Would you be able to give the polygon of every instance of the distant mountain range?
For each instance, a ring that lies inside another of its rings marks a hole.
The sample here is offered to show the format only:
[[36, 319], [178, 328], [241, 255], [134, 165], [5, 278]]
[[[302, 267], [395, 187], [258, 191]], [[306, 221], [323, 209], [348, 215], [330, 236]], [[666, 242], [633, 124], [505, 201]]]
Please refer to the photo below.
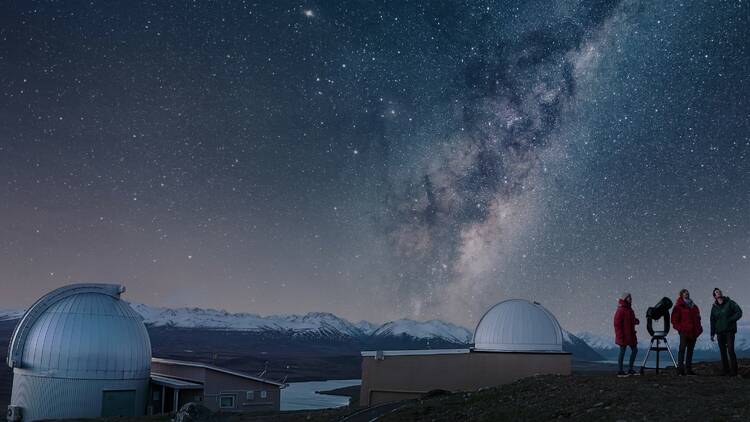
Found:
[[11, 320], [20, 319], [23, 315], [25, 311], [23, 310], [8, 310], [0, 309], [0, 321], [4, 321]]
[[[578, 338], [585, 342], [594, 350], [609, 360], [615, 360], [619, 351], [619, 347], [614, 343], [614, 338], [610, 336], [594, 334], [585, 332], [575, 334]], [[710, 358], [714, 360], [719, 358], [717, 342], [710, 342], [710, 333], [708, 327], [704, 327], [704, 332], [698, 339], [695, 349], [695, 357], [699, 359]], [[735, 349], [738, 354], [744, 357], [750, 356], [750, 321], [740, 321], [738, 324], [738, 330], [735, 340]], [[644, 329], [638, 331], [638, 337], [639, 341], [638, 346], [641, 351], [640, 353], [645, 353], [650, 341], [650, 336], [646, 333]], [[672, 329], [667, 339], [675, 355], [679, 344], [679, 335]]]
[[[281, 337], [319, 339], [355, 340], [367, 345], [377, 347], [382, 343], [384, 347], [394, 339], [398, 339], [400, 345], [410, 348], [421, 348], [432, 339], [434, 347], [465, 347], [471, 342], [472, 332], [466, 328], [439, 320], [419, 321], [404, 319], [378, 324], [362, 321], [354, 323], [330, 313], [313, 312], [302, 315], [281, 315], [263, 316], [247, 313], [232, 313], [221, 310], [194, 308], [168, 308], [154, 307], [143, 304], [131, 303], [131, 307], [142, 316], [148, 327], [165, 328], [234, 331], [262, 334], [266, 338], [272, 335], [276, 338]], [[572, 353], [577, 360], [600, 360], [604, 358], [587, 345], [585, 341], [564, 330], [564, 349]], [[0, 321], [18, 319], [23, 315], [23, 311], [16, 310], [0, 311]], [[411, 344], [408, 339], [414, 340]]]

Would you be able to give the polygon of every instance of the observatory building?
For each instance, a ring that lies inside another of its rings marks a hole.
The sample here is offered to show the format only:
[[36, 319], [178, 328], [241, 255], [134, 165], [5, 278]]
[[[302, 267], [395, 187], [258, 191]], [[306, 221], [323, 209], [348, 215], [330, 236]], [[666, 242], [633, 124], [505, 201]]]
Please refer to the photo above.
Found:
[[432, 390], [470, 391], [511, 382], [518, 379], [539, 374], [571, 374], [571, 355], [562, 349], [562, 330], [556, 318], [540, 304], [521, 299], [512, 299], [498, 303], [487, 311], [477, 324], [474, 334], [472, 348], [466, 349], [396, 351], [363, 351], [360, 405], [366, 406], [418, 397]]
[[13, 421], [31, 421], [43, 419], [86, 418], [114, 415], [141, 415], [145, 413], [149, 385], [151, 358], [151, 343], [141, 317], [126, 303], [120, 300], [120, 294], [124, 292], [124, 286], [108, 284], [74, 284], [57, 289], [42, 297], [27, 310], [13, 332], [6, 363], [13, 369], [13, 382], [11, 404], [8, 409], [8, 420]]

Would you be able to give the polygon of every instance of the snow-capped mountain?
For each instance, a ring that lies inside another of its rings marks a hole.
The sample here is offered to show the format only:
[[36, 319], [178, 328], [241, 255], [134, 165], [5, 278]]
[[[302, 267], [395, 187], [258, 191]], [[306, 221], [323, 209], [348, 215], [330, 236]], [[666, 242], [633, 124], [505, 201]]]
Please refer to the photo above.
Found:
[[194, 308], [163, 308], [131, 303], [131, 307], [143, 317], [146, 324], [157, 327], [198, 328], [239, 331], [286, 331], [302, 334], [357, 336], [362, 334], [362, 329], [348, 321], [329, 313], [315, 312], [302, 315], [281, 315], [263, 316], [247, 313], [231, 313], [221, 310]]
[[472, 334], [468, 329], [438, 320], [432, 320], [423, 322], [406, 319], [402, 319], [386, 323], [373, 331], [372, 335], [377, 336], [397, 336], [404, 335], [416, 338], [441, 338], [450, 342], [461, 344], [468, 344], [471, 340]]
[[426, 321], [400, 320], [380, 325], [364, 321], [355, 324], [329, 313], [315, 312], [302, 315], [280, 315], [262, 316], [246, 313], [231, 313], [221, 310], [193, 308], [179, 308], [175, 309], [152, 307], [142, 304], [130, 304], [143, 317], [146, 324], [157, 327], [166, 326], [181, 328], [202, 328], [238, 331], [284, 331], [299, 335], [314, 335], [354, 337], [372, 335], [378, 336], [389, 335], [397, 336], [402, 335], [418, 339], [438, 338], [455, 343], [467, 343], [471, 333], [467, 329], [438, 320]]
[[[355, 324], [330, 313], [314, 312], [301, 315], [278, 315], [264, 316], [248, 313], [232, 313], [222, 310], [194, 308], [170, 308], [154, 307], [143, 304], [131, 303], [131, 307], [144, 318], [144, 322], [151, 327], [161, 328], [206, 329], [222, 331], [238, 331], [250, 333], [269, 334], [302, 338], [331, 338], [348, 339], [380, 345], [384, 347], [392, 340], [400, 339], [399, 347], [411, 347], [409, 341], [421, 342], [435, 340], [444, 347], [452, 345], [464, 347], [471, 342], [472, 332], [466, 328], [439, 320], [420, 321], [401, 319], [381, 324], [376, 324], [366, 321], [361, 321]], [[602, 359], [585, 342], [564, 330], [564, 350], [574, 353], [577, 359], [591, 360]], [[23, 314], [23, 310], [0, 311], [0, 320], [19, 319]]]
[[[439, 320], [419, 321], [404, 319], [378, 324], [362, 321], [355, 324], [329, 313], [314, 312], [303, 315], [282, 315], [262, 316], [246, 313], [231, 313], [221, 310], [193, 308], [179, 308], [175, 309], [154, 307], [142, 304], [130, 304], [143, 317], [146, 324], [156, 327], [197, 328], [234, 331], [271, 332], [284, 332], [294, 336], [313, 336], [358, 338], [369, 337], [373, 339], [400, 338], [409, 338], [417, 340], [436, 340], [457, 345], [468, 345], [472, 338], [472, 333], [469, 329]], [[594, 360], [602, 358], [582, 340], [563, 329], [564, 339], [564, 349], [574, 354], [577, 359]]]
[[615, 350], [619, 350], [619, 348], [614, 342], [614, 338], [610, 336], [594, 334], [589, 332], [580, 332], [575, 335], [588, 344], [593, 349], [601, 352], [605, 352]]
[[370, 335], [376, 331], [380, 326], [381, 325], [376, 324], [363, 320], [355, 324], [362, 332], [362, 333], [366, 335]]
[[[302, 315], [278, 315], [264, 316], [248, 313], [232, 313], [222, 310], [194, 308], [168, 308], [154, 307], [137, 303], [130, 303], [131, 307], [142, 316], [147, 325], [155, 327], [193, 328], [233, 331], [262, 332], [283, 332], [297, 336], [351, 337], [374, 336], [403, 336], [418, 339], [440, 339], [450, 343], [465, 344], [471, 340], [471, 332], [463, 327], [437, 320], [425, 321], [418, 321], [403, 319], [383, 324], [376, 324], [366, 321], [361, 321], [355, 324], [330, 313], [313, 312]], [[18, 319], [24, 314], [22, 310], [0, 311], [0, 320]]]
[[0, 321], [12, 320], [19, 319], [23, 316], [24, 312], [23, 310], [0, 310]]

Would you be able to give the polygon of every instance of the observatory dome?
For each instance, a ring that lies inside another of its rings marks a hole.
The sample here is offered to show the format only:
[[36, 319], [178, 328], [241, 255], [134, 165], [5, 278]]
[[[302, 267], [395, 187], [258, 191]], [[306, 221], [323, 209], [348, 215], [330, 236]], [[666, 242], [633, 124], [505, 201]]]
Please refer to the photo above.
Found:
[[101, 284], [75, 284], [52, 291], [37, 301], [24, 315], [13, 334], [8, 361], [10, 366], [24, 370], [24, 372], [60, 378], [111, 379], [136, 379], [149, 377], [151, 354], [150, 339], [141, 317], [125, 302], [119, 299], [119, 294], [125, 289], [120, 286]]
[[512, 299], [498, 303], [488, 310], [480, 320], [475, 330], [473, 340], [475, 351], [519, 352], [562, 352], [562, 330], [554, 315], [538, 303], [520, 299]]
[[128, 304], [119, 298], [125, 287], [111, 284], [74, 284], [54, 290], [42, 297], [29, 308], [18, 323], [12, 335], [7, 362], [13, 369], [13, 387], [9, 410], [18, 421], [29, 422], [45, 419], [90, 418], [102, 416], [138, 416], [145, 412], [149, 386], [151, 351], [149, 335], [141, 318]]

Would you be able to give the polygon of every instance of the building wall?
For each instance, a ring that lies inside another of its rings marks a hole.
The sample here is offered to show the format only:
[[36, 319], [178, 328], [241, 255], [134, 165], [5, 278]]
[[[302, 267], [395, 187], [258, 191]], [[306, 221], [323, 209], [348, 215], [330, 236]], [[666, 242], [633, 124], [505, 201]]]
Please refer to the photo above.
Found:
[[[203, 394], [203, 405], [214, 411], [280, 411], [280, 387], [209, 369], [176, 364], [171, 364], [156, 362], [152, 362], [152, 371], [176, 378], [203, 383], [204, 387]], [[220, 408], [219, 397], [223, 394], [235, 395], [235, 408]], [[255, 391], [253, 400], [247, 400], [247, 391]], [[267, 399], [262, 399], [259, 393], [264, 390], [267, 392]], [[180, 401], [184, 405], [183, 400], [181, 396]]]
[[571, 359], [569, 353], [517, 353], [495, 352], [470, 352], [465, 353], [394, 356], [385, 356], [382, 361], [370, 356], [364, 356], [362, 366], [362, 380], [360, 405], [367, 406], [392, 401], [418, 397], [429, 391], [438, 389], [450, 391], [470, 391], [512, 382], [518, 379], [539, 374], [554, 374], [569, 375], [571, 371]]
[[134, 415], [143, 415], [145, 411], [148, 391], [149, 379], [121, 380], [103, 380], [71, 379], [43, 377], [19, 373], [14, 373], [11, 405], [22, 407], [23, 421], [27, 422], [44, 419], [87, 418], [101, 417], [103, 390], [136, 390], [136, 395]]
[[169, 413], [178, 410], [184, 405], [190, 402], [203, 403], [203, 389], [191, 389], [187, 388], [178, 390], [178, 403], [175, 407], [174, 398], [175, 389], [153, 383], [150, 386], [149, 396], [147, 400], [147, 410], [146, 414], [162, 414], [162, 407], [165, 413]]
[[180, 407], [185, 404], [191, 402], [196, 402], [202, 404], [204, 400], [203, 397], [203, 391], [194, 389], [181, 389], [179, 392], [179, 401]]
[[[204, 405], [210, 409], [216, 411], [280, 411], [280, 389], [277, 385], [268, 384], [211, 370], [206, 370], [206, 381], [204, 385]], [[235, 408], [232, 409], [220, 408], [219, 403], [220, 396], [226, 394], [235, 395]], [[247, 399], [247, 391], [254, 391], [254, 397], [251, 401]], [[261, 398], [261, 391], [267, 391], [267, 398]]]

